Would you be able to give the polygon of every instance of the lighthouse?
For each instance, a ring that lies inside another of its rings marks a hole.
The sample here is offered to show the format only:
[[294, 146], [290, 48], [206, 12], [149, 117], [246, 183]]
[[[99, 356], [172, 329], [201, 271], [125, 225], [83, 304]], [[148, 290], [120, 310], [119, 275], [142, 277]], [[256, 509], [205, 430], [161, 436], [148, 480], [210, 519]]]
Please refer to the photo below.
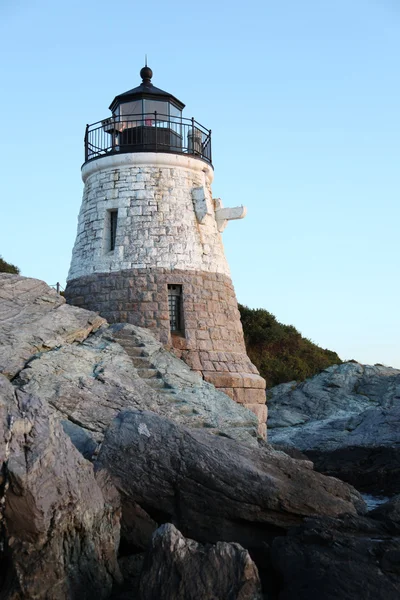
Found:
[[211, 187], [214, 175], [211, 148], [211, 132], [194, 119], [183, 117], [184, 104], [173, 95], [154, 86], [152, 70], [147, 65], [139, 71], [142, 81], [139, 86], [115, 97], [110, 106], [111, 115], [99, 122], [87, 126], [85, 134], [85, 161], [82, 167], [84, 191], [65, 295], [69, 303], [98, 312], [110, 322], [125, 322], [150, 329], [162, 343], [169, 347], [193, 369], [237, 402], [243, 404], [258, 416], [260, 434], [265, 437], [266, 427], [265, 382], [247, 356], [239, 312], [221, 235], [229, 221], [243, 218], [247, 210], [243, 207], [226, 208], [220, 199], [213, 199]]

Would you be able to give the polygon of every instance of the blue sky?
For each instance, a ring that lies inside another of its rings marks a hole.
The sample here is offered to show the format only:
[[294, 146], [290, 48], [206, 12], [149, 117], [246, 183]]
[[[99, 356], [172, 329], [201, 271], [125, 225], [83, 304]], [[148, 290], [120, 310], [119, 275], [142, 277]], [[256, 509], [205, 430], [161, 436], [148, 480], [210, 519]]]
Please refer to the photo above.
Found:
[[1, 194], [0, 255], [19, 266], [24, 275], [64, 284], [68, 270], [82, 193], [80, 167], [83, 161], [83, 127], [109, 115], [108, 106], [115, 95], [137, 85], [145, 53], [154, 72], [153, 82], [186, 102], [185, 116], [193, 117], [213, 131], [214, 197], [221, 197], [226, 206], [247, 205], [247, 219], [230, 223], [222, 236], [239, 302], [268, 309], [282, 322], [295, 325], [301, 333], [320, 345], [337, 351], [342, 358], [400, 367], [399, 188], [400, 140], [399, 96], [400, 6], [397, 0], [288, 0], [238, 3], [206, 0], [200, 3], [149, 1], [145, 3], [91, 1], [0, 0], [1, 104], [0, 187]]

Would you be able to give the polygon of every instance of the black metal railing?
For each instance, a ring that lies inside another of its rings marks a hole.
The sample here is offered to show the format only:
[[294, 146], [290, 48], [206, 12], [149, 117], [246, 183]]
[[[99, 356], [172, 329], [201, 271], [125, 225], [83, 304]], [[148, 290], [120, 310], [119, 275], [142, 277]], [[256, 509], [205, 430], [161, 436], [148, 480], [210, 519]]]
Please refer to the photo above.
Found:
[[211, 151], [211, 130], [207, 130], [195, 120], [159, 114], [155, 112], [139, 115], [132, 115], [114, 116], [87, 126], [85, 134], [85, 162], [104, 156], [112, 154], [132, 152], [165, 152], [191, 155], [202, 159], [211, 164], [212, 160]]

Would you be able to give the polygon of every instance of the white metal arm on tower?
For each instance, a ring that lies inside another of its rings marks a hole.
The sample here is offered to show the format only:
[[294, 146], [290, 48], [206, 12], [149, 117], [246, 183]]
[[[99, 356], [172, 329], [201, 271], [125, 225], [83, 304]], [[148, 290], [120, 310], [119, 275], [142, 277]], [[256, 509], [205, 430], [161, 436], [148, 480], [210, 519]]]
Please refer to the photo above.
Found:
[[214, 199], [215, 211], [215, 215], [217, 226], [219, 232], [223, 232], [228, 223], [229, 220], [233, 220], [242, 219], [246, 216], [247, 212], [247, 208], [243, 206], [237, 207], [227, 208], [223, 208], [222, 202], [220, 198]]

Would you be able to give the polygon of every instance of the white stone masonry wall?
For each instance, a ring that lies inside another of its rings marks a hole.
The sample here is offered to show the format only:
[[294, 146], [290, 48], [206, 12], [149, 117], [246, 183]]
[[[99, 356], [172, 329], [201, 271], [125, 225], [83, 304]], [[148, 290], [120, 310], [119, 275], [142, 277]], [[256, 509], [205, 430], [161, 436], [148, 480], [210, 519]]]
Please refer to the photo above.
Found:
[[[113, 272], [133, 268], [161, 268], [215, 272], [230, 276], [216, 219], [211, 190], [213, 171], [211, 167], [199, 159], [171, 154], [135, 153], [101, 158], [85, 165], [82, 174], [85, 184], [83, 199], [78, 221], [78, 228], [68, 280], [95, 273]], [[110, 211], [118, 209], [118, 222], [115, 249], [110, 251]]]

